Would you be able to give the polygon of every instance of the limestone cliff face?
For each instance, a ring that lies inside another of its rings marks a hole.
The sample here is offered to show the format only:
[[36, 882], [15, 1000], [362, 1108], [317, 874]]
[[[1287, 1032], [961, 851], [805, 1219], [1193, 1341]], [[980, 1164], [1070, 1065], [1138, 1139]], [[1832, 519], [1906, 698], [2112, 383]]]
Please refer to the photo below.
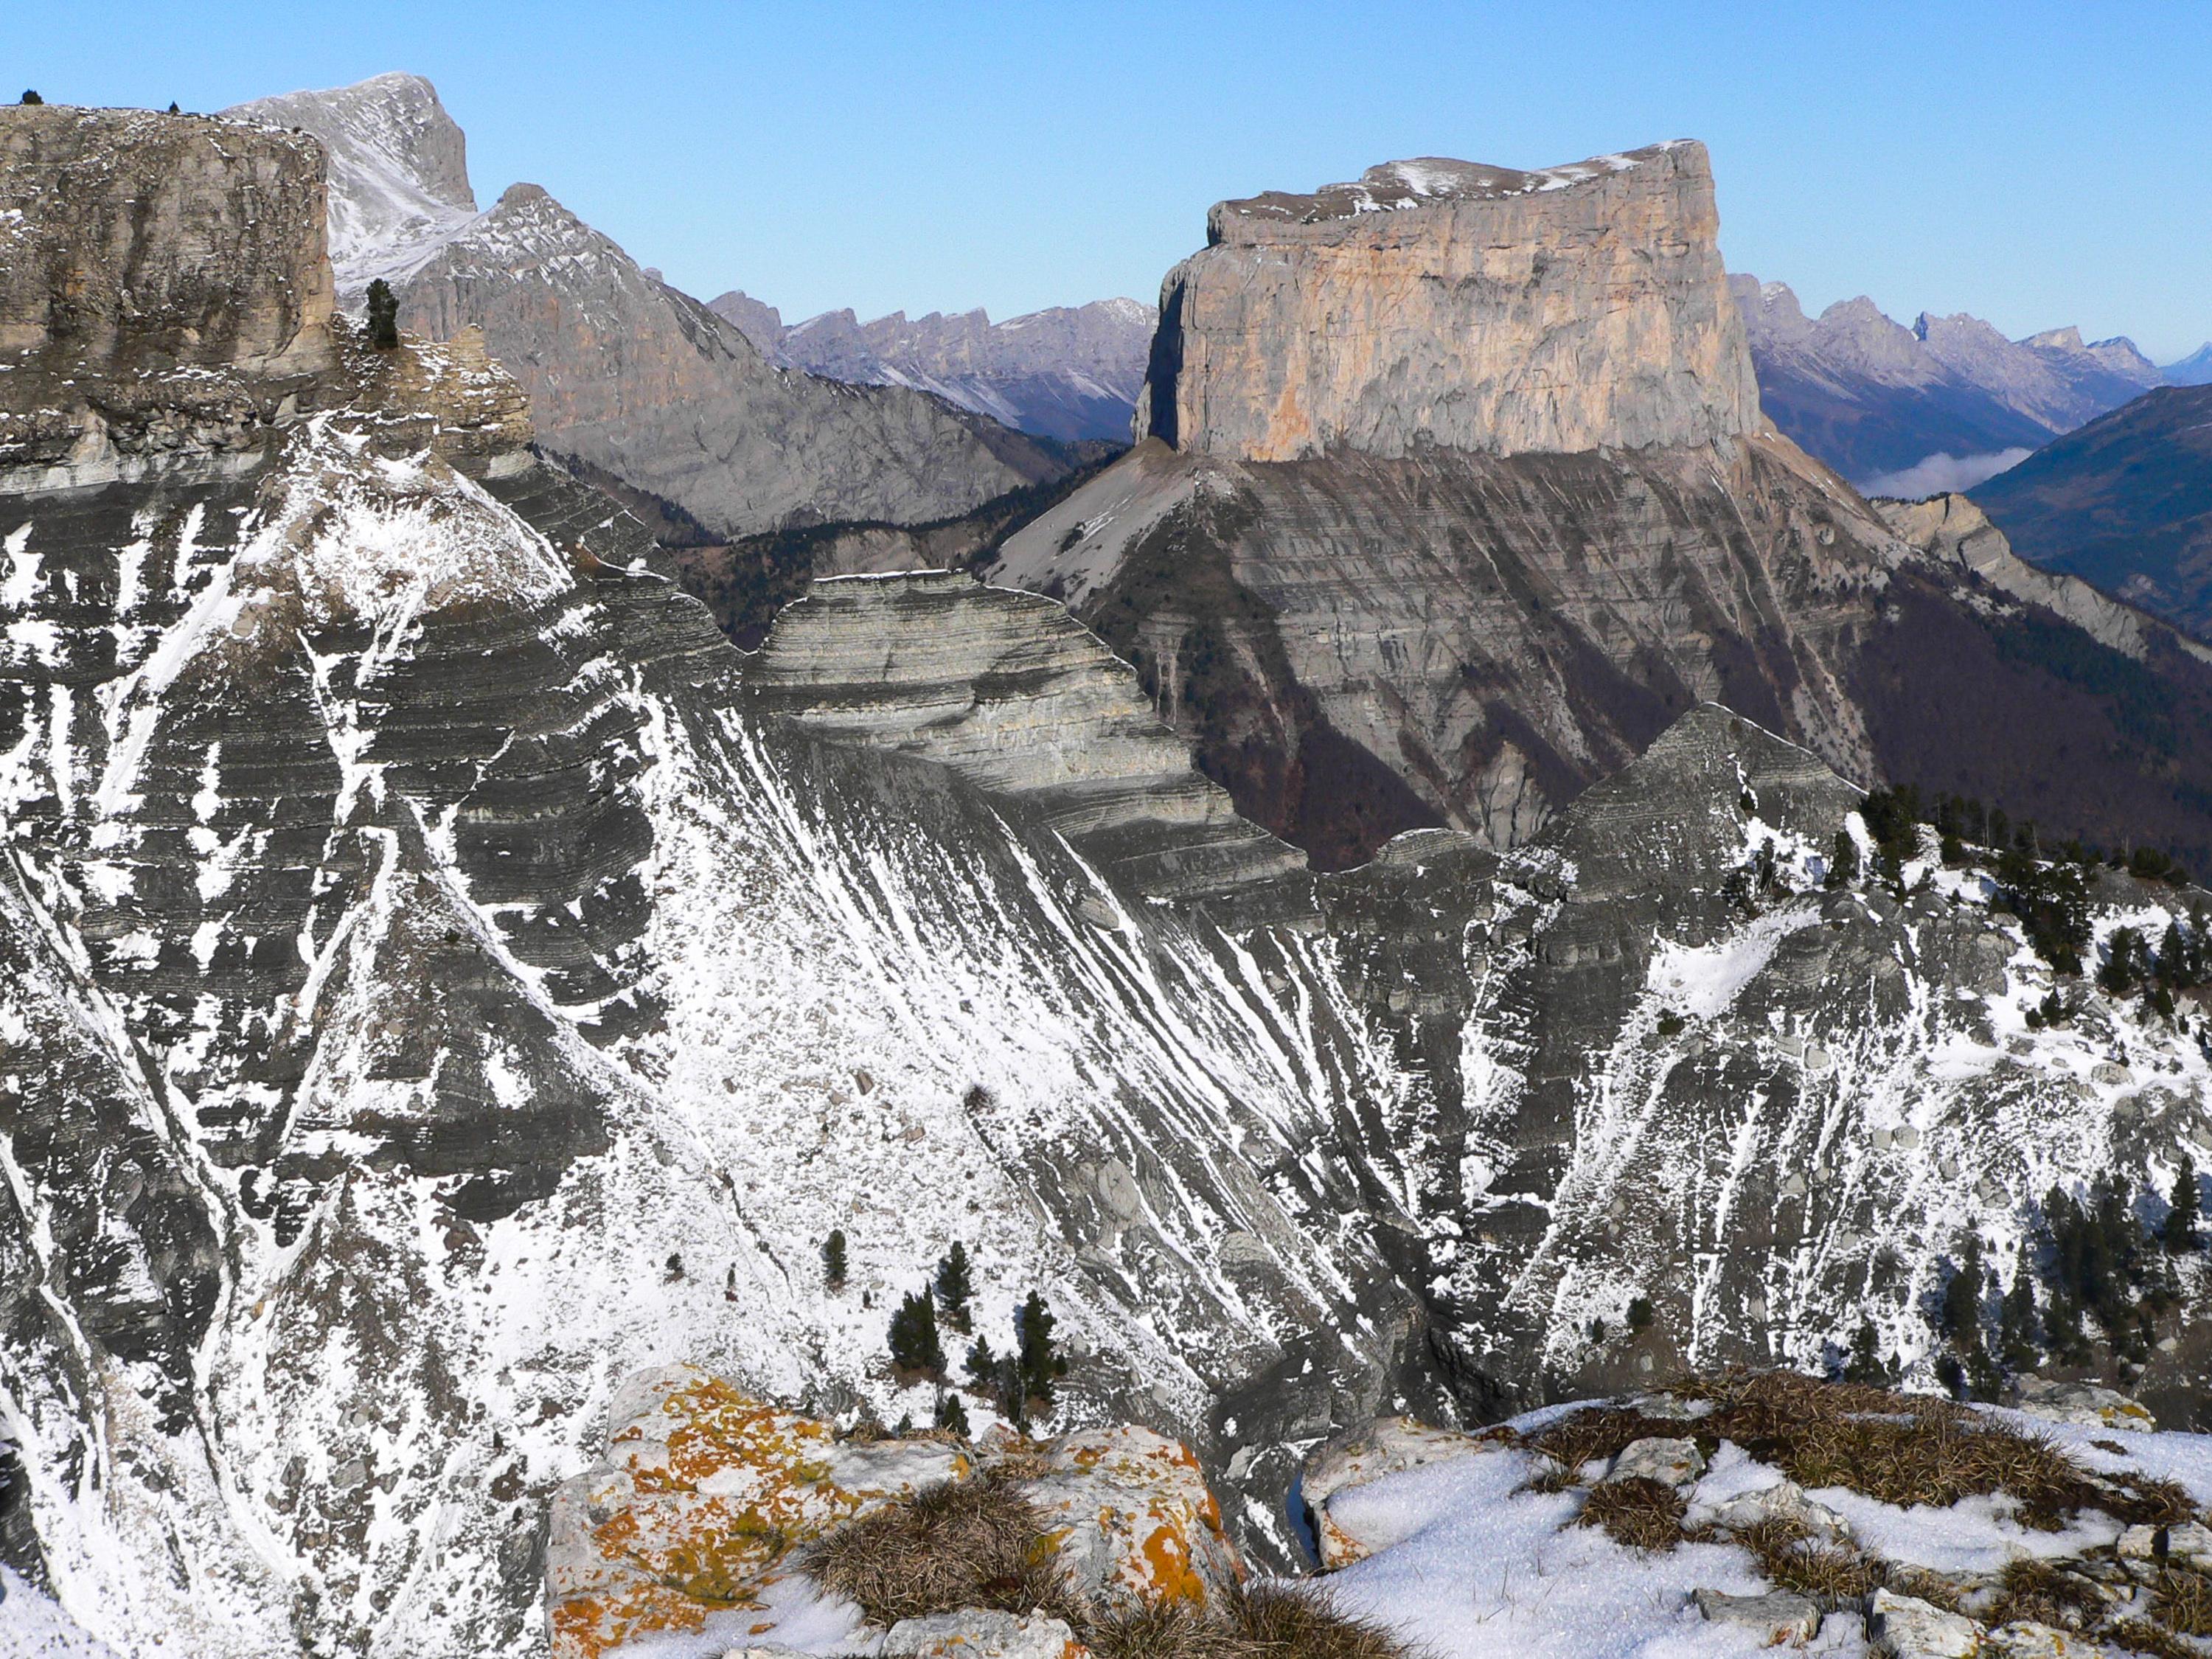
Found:
[[1365, 860], [1401, 830], [1443, 824], [1504, 850], [1527, 841], [1583, 788], [1626, 763], [1692, 702], [1723, 701], [1861, 781], [1910, 781], [1999, 800], [2062, 835], [2212, 849], [2212, 674], [2189, 649], [2053, 586], [1898, 532], [1841, 480], [1760, 421], [1741, 324], [1722, 270], [1703, 150], [1675, 144], [1533, 175], [1445, 162], [1395, 163], [1313, 196], [1264, 196], [1215, 209], [1207, 246], [1169, 278], [1142, 425], [1155, 435], [1003, 544], [991, 579], [1061, 599], [1139, 669], [1161, 707], [1247, 814], [1334, 868]]
[[1277, 193], [1217, 204], [1208, 219], [1208, 246], [1170, 272], [1162, 289], [1162, 322], [1134, 430], [1183, 448], [1242, 460], [1284, 461], [1340, 447], [1389, 458], [1432, 447], [1507, 454], [1704, 443], [1752, 432], [1759, 424], [1758, 392], [1745, 338], [1718, 253], [1711, 176], [1703, 146], [1685, 141], [1531, 173], [1433, 158], [1390, 163], [1307, 196]]
[[186, 444], [250, 449], [278, 418], [312, 401], [318, 378], [333, 368], [331, 279], [325, 247], [325, 191], [320, 148], [304, 135], [247, 129], [205, 118], [33, 105], [0, 109], [0, 470], [73, 471], [147, 465]]

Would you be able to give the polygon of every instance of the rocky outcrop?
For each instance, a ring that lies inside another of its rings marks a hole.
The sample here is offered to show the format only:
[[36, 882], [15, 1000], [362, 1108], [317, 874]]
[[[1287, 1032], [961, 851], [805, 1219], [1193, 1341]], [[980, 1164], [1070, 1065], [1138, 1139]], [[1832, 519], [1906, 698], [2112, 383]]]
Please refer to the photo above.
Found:
[[926, 390], [1020, 430], [1061, 441], [1126, 443], [1157, 318], [1153, 308], [1133, 299], [1117, 299], [1040, 311], [994, 325], [981, 309], [948, 317], [936, 313], [913, 320], [898, 312], [862, 325], [850, 310], [825, 313], [787, 328], [776, 309], [734, 290], [710, 301], [710, 308], [740, 328], [769, 360], [849, 383], [909, 386]]
[[[1160, 718], [1125, 665], [1052, 601], [988, 591], [964, 576], [942, 573], [826, 580], [784, 614], [745, 679], [750, 699], [765, 713], [823, 738], [921, 757], [951, 769], [990, 795], [1018, 800], [1081, 851], [1152, 896], [1206, 895], [1304, 866], [1300, 855], [1237, 815], [1226, 791], [1194, 771], [1187, 746]], [[1085, 901], [1085, 920], [1120, 927], [1119, 912], [1103, 893]]]
[[157, 469], [179, 453], [241, 458], [258, 450], [274, 428], [315, 404], [322, 380], [335, 366], [320, 151], [298, 134], [249, 131], [203, 118], [45, 106], [0, 109], [0, 471], [21, 481], [88, 482]]
[[1711, 174], [1703, 146], [1682, 142], [1531, 173], [1431, 158], [1373, 167], [1356, 184], [1218, 204], [1208, 217], [1208, 246], [1170, 273], [1136, 434], [1237, 461], [1287, 461], [1340, 447], [1392, 459], [1429, 447], [1502, 454], [1697, 445], [1750, 433], [1759, 423], [1758, 392], [1718, 255]]
[[2080, 578], [2204, 640], [2212, 639], [2212, 385], [2155, 390], [2046, 447], [2011, 471], [1973, 489], [1975, 502], [2001, 527], [2020, 556], [2056, 576]]
[[1880, 501], [1875, 505], [1887, 523], [1913, 547], [1934, 557], [1953, 559], [2005, 594], [2044, 609], [2075, 624], [2100, 645], [2141, 662], [2150, 659], [2155, 647], [2212, 663], [2212, 647], [2167, 628], [2130, 605], [2120, 603], [2079, 578], [2053, 574], [2027, 563], [2014, 555], [2008, 539], [1977, 504], [1962, 495], [1943, 495], [1913, 502]]
[[[1921, 557], [1840, 479], [1757, 420], [1750, 359], [1721, 275], [1702, 150], [1668, 147], [1539, 175], [1437, 162], [1395, 164], [1311, 197], [1266, 196], [1216, 209], [1206, 247], [1171, 277], [1154, 355], [1155, 437], [1006, 539], [988, 579], [1062, 599], [1127, 659], [1243, 812], [1332, 868], [1358, 863], [1404, 829], [1449, 825], [1503, 849], [1527, 842], [1583, 787], [1619, 769], [1697, 701], [1724, 702], [1862, 781], [1917, 781], [1996, 801], [2063, 838], [2154, 841], [2212, 856], [2212, 821], [2190, 792], [2212, 787], [2212, 677], [2187, 650], [2159, 648], [2122, 668], [2076, 655], [2109, 648], [2074, 631], [2081, 594], [2002, 581], [1947, 554]], [[2140, 667], [2160, 690], [2129, 690]]]
[[[1233, 1592], [1244, 1574], [1194, 1455], [1172, 1440], [1128, 1425], [1079, 1431], [1036, 1443], [1009, 1436], [982, 1444], [842, 1432], [833, 1424], [750, 1399], [726, 1380], [678, 1365], [625, 1380], [610, 1413], [603, 1462], [564, 1484], [552, 1503], [546, 1601], [553, 1659], [586, 1659], [672, 1635], [726, 1644], [915, 1654], [1040, 1653], [1042, 1659], [1083, 1654], [1065, 1624], [1037, 1613], [973, 1608], [871, 1626], [861, 1607], [823, 1589], [809, 1573], [811, 1552], [844, 1526], [924, 1489], [988, 1480], [1028, 1506], [1037, 1530], [1036, 1550], [1061, 1590], [1056, 1607], [1170, 1604], [1200, 1609]], [[1059, 1640], [1035, 1645], [1049, 1628]]]
[[459, 214], [470, 194], [459, 134], [420, 77], [388, 75], [343, 89], [290, 94], [230, 112], [242, 118], [296, 123], [327, 140], [333, 155], [331, 222], [350, 287], [382, 276], [402, 297], [402, 326], [441, 341], [477, 328], [493, 356], [526, 389], [540, 442], [676, 504], [718, 534], [741, 535], [791, 524], [868, 519], [910, 523], [957, 515], [1009, 490], [1068, 471], [1066, 457], [993, 421], [906, 387], [849, 387], [772, 368], [737, 328], [661, 282], [534, 185], [515, 185], [481, 216]]
[[1921, 491], [1971, 488], [2029, 451], [2159, 385], [2165, 375], [2124, 338], [2085, 344], [2075, 329], [2055, 330], [2015, 343], [1977, 317], [1920, 315], [1910, 327], [1890, 319], [1866, 296], [1838, 302], [1809, 319], [1788, 285], [1739, 274], [1729, 281], [1744, 317], [1765, 412], [1785, 434], [1863, 489], [1895, 491], [1916, 468], [1930, 478]]

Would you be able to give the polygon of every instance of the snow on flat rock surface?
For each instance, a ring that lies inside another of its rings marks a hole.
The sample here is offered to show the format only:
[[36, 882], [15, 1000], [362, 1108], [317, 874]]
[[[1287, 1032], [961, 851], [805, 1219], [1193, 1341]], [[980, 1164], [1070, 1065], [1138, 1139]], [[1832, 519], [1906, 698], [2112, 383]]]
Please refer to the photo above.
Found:
[[[1763, 1650], [1766, 1632], [1751, 1626], [1706, 1620], [1690, 1599], [1698, 1589], [1753, 1596], [1771, 1589], [1743, 1549], [1730, 1544], [1685, 1544], [1668, 1553], [1647, 1553], [1620, 1545], [1600, 1529], [1572, 1525], [1585, 1493], [1524, 1491], [1542, 1461], [1529, 1452], [1497, 1444], [1472, 1455], [1422, 1465], [1338, 1492], [1328, 1499], [1328, 1516], [1376, 1547], [1374, 1553], [1323, 1580], [1345, 1611], [1375, 1619], [1437, 1659], [1711, 1659]], [[2089, 1513], [2059, 1532], [2038, 1532], [2018, 1524], [2002, 1498], [1972, 1498], [1948, 1509], [1901, 1508], [1837, 1487], [1806, 1494], [1844, 1515], [1861, 1545], [1899, 1562], [1952, 1573], [1996, 1573], [2014, 1558], [2064, 1556], [2116, 1541], [2120, 1527]], [[2047, 1435], [2092, 1470], [2151, 1475], [2179, 1481], [2199, 1504], [2212, 1498], [2212, 1436], [2106, 1431], [2042, 1422], [2010, 1411], [1990, 1413], [2026, 1432]], [[1692, 1525], [1734, 1498], [1780, 1484], [1782, 1474], [1726, 1443], [1690, 1494]], [[1856, 1657], [1869, 1651], [1859, 1618], [1830, 1616], [1810, 1649]], [[1572, 1407], [1528, 1413], [1510, 1426], [1534, 1431]]]

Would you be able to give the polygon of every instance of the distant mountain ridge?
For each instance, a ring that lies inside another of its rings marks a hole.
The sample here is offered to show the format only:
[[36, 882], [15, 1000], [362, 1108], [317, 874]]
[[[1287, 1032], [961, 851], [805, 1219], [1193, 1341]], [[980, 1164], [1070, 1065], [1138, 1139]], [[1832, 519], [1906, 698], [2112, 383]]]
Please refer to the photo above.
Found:
[[2206, 640], [2212, 640], [2212, 383], [2161, 387], [2063, 437], [1973, 491], [1973, 499], [2006, 534], [2021, 556], [2046, 568], [2080, 577]]
[[230, 117], [307, 130], [329, 151], [330, 250], [342, 301], [382, 276], [399, 295], [402, 327], [441, 340], [474, 326], [530, 396], [534, 425], [544, 447], [676, 505], [717, 535], [739, 536], [798, 525], [855, 520], [915, 524], [962, 514], [1016, 489], [1066, 476], [1071, 458], [984, 415], [902, 385], [854, 386], [775, 368], [736, 327], [667, 284], [535, 185], [516, 184], [480, 214], [466, 173], [465, 137], [425, 78], [390, 73], [343, 88], [289, 94], [237, 106]]
[[1135, 299], [1115, 298], [1072, 307], [1053, 307], [993, 324], [982, 308], [952, 315], [933, 313], [911, 320], [901, 311], [862, 324], [852, 309], [834, 310], [787, 326], [776, 308], [735, 290], [711, 301], [709, 308], [740, 329], [769, 361], [854, 384], [906, 386], [929, 392], [1027, 433], [1070, 442], [1096, 439], [1126, 443], [1157, 320], [1157, 308]]
[[[2054, 329], [2014, 342], [1986, 322], [1963, 313], [1940, 318], [1923, 312], [1910, 327], [1896, 323], [1864, 296], [1841, 301], [1809, 319], [1788, 285], [1739, 274], [1729, 279], [1749, 337], [1764, 407], [1778, 427], [1802, 447], [1875, 494], [1929, 493], [1974, 484], [2027, 453], [2166, 381], [2166, 374], [2124, 337], [2086, 343], [2076, 328]], [[1961, 464], [1982, 459], [1980, 475], [1930, 477], [1924, 489], [1900, 489], [1899, 477], [1939, 455]]]

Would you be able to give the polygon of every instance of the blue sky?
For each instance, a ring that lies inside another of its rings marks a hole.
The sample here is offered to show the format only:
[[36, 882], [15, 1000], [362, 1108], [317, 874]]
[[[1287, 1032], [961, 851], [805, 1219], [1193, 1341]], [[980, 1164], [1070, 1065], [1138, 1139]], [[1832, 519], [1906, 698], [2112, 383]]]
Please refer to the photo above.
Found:
[[987, 306], [994, 316], [1121, 293], [1152, 298], [1165, 269], [1202, 241], [1205, 209], [1216, 198], [1349, 178], [1375, 161], [1425, 153], [1531, 167], [1683, 136], [1712, 147], [1729, 266], [1791, 282], [1811, 310], [1863, 291], [1893, 315], [1972, 310], [2014, 335], [2074, 322], [2092, 337], [2125, 332], [2164, 362], [2212, 337], [2212, 4], [1672, 3], [1038, 4], [460, 3], [386, 0], [349, 4], [0, 3], [0, 82], [35, 87], [52, 101], [211, 107], [400, 68], [429, 75], [466, 132], [480, 200], [520, 179], [540, 184], [676, 283], [705, 297], [738, 286], [799, 317], [846, 304], [866, 314]]

